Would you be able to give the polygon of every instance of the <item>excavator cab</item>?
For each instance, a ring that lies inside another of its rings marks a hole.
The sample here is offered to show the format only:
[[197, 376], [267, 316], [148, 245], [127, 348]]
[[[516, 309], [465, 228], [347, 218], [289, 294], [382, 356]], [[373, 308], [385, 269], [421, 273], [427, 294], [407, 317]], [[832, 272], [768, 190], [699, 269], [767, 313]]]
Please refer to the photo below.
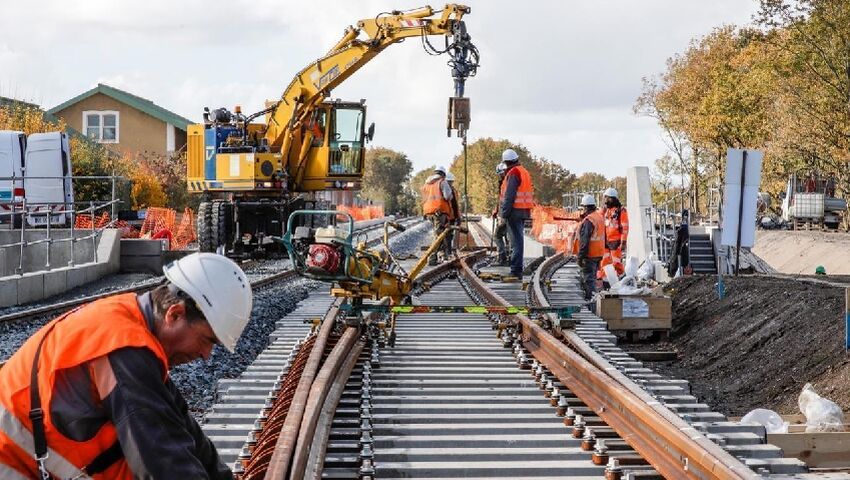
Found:
[[[324, 102], [314, 112], [311, 118], [305, 125], [305, 135], [310, 134], [311, 138], [301, 188], [308, 191], [360, 189], [366, 146], [374, 134], [374, 123], [365, 129], [366, 112], [365, 101], [357, 102], [345, 102], [337, 100]], [[290, 172], [297, 172], [298, 165], [290, 165]], [[297, 158], [296, 154], [289, 158]]]

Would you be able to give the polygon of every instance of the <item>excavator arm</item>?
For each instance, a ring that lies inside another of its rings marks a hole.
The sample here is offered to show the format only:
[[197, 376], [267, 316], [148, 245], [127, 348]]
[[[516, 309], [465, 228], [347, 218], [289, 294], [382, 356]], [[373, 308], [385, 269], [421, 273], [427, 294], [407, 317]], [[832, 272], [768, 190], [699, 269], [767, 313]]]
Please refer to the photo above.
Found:
[[[424, 44], [431, 54], [449, 53], [454, 83], [454, 97], [463, 97], [466, 78], [475, 75], [478, 64], [478, 52], [466, 31], [462, 17], [470, 12], [470, 8], [462, 5], [451, 4], [436, 12], [430, 7], [404, 12], [397, 12], [359, 21], [356, 27], [351, 26], [346, 29], [341, 39], [324, 56], [298, 72], [286, 89], [278, 102], [267, 110], [265, 138], [273, 151], [279, 148], [284, 157], [284, 162], [294, 167], [295, 183], [299, 182], [306, 153], [313, 138], [313, 133], [309, 128], [303, 135], [299, 133], [317, 107], [329, 96], [331, 91], [389, 46], [410, 37], [422, 37]], [[445, 35], [446, 47], [442, 50], [435, 50], [428, 41], [427, 36]]]

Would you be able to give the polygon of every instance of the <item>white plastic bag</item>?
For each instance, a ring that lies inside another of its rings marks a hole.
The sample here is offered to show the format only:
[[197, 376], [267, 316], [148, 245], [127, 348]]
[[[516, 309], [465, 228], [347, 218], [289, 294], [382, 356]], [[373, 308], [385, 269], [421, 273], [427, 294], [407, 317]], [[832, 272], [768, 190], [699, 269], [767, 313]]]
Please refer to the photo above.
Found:
[[619, 283], [619, 280], [615, 269], [613, 265], [610, 264], [603, 267], [603, 273], [605, 274], [606, 280], [609, 284], [612, 290], [616, 290]]
[[807, 382], [798, 398], [798, 404], [800, 411], [806, 418], [806, 432], [837, 432], [844, 431], [844, 417], [841, 408], [835, 403], [817, 394], [812, 385]]
[[636, 278], [637, 277], [638, 269], [638, 261], [637, 257], [629, 256], [626, 260], [624, 267], [625, 272], [625, 276]]
[[751, 411], [744, 416], [741, 420], [742, 423], [757, 423], [762, 425], [766, 428], [766, 433], [788, 433], [789, 422], [783, 421], [781, 417], [775, 412], [771, 410], [758, 408]]
[[655, 271], [654, 264], [649, 257], [641, 266], [638, 271], [637, 278], [644, 281], [648, 281], [654, 278]]

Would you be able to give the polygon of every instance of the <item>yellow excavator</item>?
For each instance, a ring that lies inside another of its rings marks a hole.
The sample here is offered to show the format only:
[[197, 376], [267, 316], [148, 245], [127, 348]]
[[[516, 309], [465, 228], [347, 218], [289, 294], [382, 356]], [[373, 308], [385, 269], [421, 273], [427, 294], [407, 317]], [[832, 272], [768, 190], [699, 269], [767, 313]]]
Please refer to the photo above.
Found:
[[[290, 212], [301, 209], [326, 209], [330, 207], [316, 192], [332, 190], [360, 190], [366, 143], [374, 137], [374, 123], [367, 128], [365, 99], [355, 102], [330, 99], [331, 91], [389, 46], [411, 37], [420, 37], [425, 51], [431, 55], [448, 54], [455, 91], [449, 99], [447, 130], [464, 137], [470, 121], [469, 99], [464, 96], [465, 80], [476, 74], [480, 57], [462, 19], [471, 10], [466, 5], [448, 4], [441, 11], [426, 7], [404, 12], [394, 11], [363, 20], [345, 30], [342, 37], [326, 54], [298, 72], [277, 101], [267, 103], [267, 108], [246, 116], [237, 105], [232, 112], [225, 108], [205, 109], [203, 123], [188, 126], [187, 179], [189, 192], [202, 195], [197, 218], [198, 239], [202, 251], [219, 251], [235, 257], [266, 253], [278, 244], [271, 238], [283, 236]], [[445, 36], [445, 44], [436, 48], [428, 39], [432, 36]]]

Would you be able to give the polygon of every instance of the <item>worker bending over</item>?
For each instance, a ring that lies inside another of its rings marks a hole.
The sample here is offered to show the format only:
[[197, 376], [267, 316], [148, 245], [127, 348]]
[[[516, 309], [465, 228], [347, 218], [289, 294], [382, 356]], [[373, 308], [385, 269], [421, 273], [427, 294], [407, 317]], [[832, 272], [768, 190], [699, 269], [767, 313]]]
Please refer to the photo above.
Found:
[[[446, 175], [446, 169], [441, 166], [435, 168], [434, 172], [426, 181], [421, 190], [423, 201], [423, 214], [433, 224], [435, 237], [440, 235], [449, 225], [451, 220], [452, 210], [451, 202], [454, 197], [452, 192], [452, 188], [445, 179]], [[428, 265], [437, 265], [438, 262], [436, 250], [429, 259]], [[448, 242], [444, 241], [441, 247], [447, 257], [451, 254]]]
[[[449, 220], [452, 225], [460, 226], [462, 215], [459, 208], [457, 189], [454, 187], [455, 177], [453, 173], [447, 171], [446, 180], [450, 187], [452, 192], [452, 198], [450, 202], [452, 213]], [[446, 239], [450, 253], [456, 253], [456, 239], [454, 230], [450, 230], [447, 234]]]
[[629, 223], [627, 211], [622, 205], [619, 199], [617, 190], [613, 188], [608, 188], [603, 195], [603, 200], [605, 205], [604, 212], [605, 233], [604, 240], [605, 250], [598, 275], [601, 280], [605, 278], [602, 268], [609, 264], [613, 265], [618, 276], [622, 276], [625, 271], [623, 263], [623, 252], [625, 248], [629, 229]]
[[171, 367], [209, 356], [215, 343], [233, 351], [253, 309], [250, 283], [240, 268], [229, 259], [212, 253], [194, 253], [164, 267], [166, 283], [145, 294], [118, 294], [89, 304], [58, 317], [35, 333], [8, 361], [0, 371], [0, 479], [46, 478], [163, 479], [231, 479], [232, 474], [188, 411], [187, 405], [167, 373]]
[[581, 211], [580, 215], [581, 221], [578, 236], [575, 241], [574, 250], [576, 252], [577, 262], [581, 270], [581, 277], [585, 300], [591, 300], [596, 290], [596, 273], [604, 253], [603, 233], [604, 229], [604, 219], [602, 215], [596, 208], [596, 201], [592, 195], [584, 195], [580, 203]]
[[[509, 246], [507, 236], [507, 227], [506, 223], [500, 221], [494, 230], [494, 242], [497, 248], [498, 253], [496, 266], [505, 266], [509, 265], [508, 260], [508, 250]], [[505, 162], [500, 162], [496, 167], [496, 172], [499, 179], [499, 190], [501, 191], [507, 168]], [[495, 219], [499, 217], [499, 207], [497, 204], [492, 213], [492, 218]]]
[[509, 239], [512, 248], [510, 262], [510, 275], [522, 279], [523, 268], [524, 226], [525, 221], [531, 218], [531, 210], [533, 206], [533, 184], [529, 173], [519, 162], [519, 155], [512, 149], [506, 149], [502, 155], [502, 161], [506, 164], [507, 170], [500, 189], [500, 226], [506, 223]]

